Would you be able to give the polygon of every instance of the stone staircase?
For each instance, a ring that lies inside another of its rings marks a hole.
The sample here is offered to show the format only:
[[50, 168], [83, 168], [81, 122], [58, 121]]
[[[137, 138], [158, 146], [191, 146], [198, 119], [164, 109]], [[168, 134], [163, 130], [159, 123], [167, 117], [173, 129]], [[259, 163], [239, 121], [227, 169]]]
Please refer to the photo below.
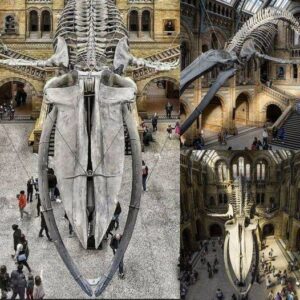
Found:
[[[39, 67], [27, 66], [16, 66], [2, 65], [1, 63], [1, 67], [8, 69], [13, 71], [40, 81], [44, 81], [46, 77], [46, 73], [44, 69]], [[9, 49], [0, 48], [0, 59], [9, 59], [11, 58], [16, 59], [33, 60], [37, 60], [34, 58], [29, 56], [8, 48]]]
[[272, 145], [274, 145], [291, 149], [300, 149], [300, 114], [297, 113], [295, 109], [292, 109], [292, 110], [287, 117], [283, 122], [278, 128], [284, 127], [285, 131], [285, 136], [284, 143], [282, 143], [278, 140], [276, 140], [272, 141]]
[[[177, 47], [170, 48], [151, 56], [143, 58], [149, 61], [172, 62], [177, 61], [180, 57], [180, 46], [175, 46]], [[141, 67], [134, 69], [132, 72], [132, 76], [135, 81], [141, 80], [152, 76], [156, 74], [158, 72], [154, 70], [156, 69], [145, 67]]]
[[266, 86], [268, 85], [262, 84], [261, 85], [262, 92], [268, 95], [277, 100], [284, 105], [287, 106], [289, 105], [291, 101], [295, 99], [295, 96], [291, 95], [280, 89], [276, 87], [273, 86], [271, 87]]

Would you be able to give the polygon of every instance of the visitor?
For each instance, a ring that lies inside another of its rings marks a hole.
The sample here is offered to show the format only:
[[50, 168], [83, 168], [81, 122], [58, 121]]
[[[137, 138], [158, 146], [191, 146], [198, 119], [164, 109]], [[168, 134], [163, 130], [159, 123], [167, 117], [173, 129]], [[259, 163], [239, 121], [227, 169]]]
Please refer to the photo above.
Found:
[[29, 274], [28, 277], [26, 290], [27, 300], [33, 300], [33, 296], [34, 284], [34, 278], [32, 274]]
[[36, 206], [37, 210], [37, 216], [35, 217], [39, 217], [40, 215], [40, 211], [41, 213], [40, 209], [41, 205], [41, 201], [40, 197], [39, 192], [36, 193], [37, 201], [37, 208]]
[[176, 122], [175, 129], [175, 134], [177, 138], [180, 138], [180, 123], [178, 122]]
[[173, 105], [169, 102], [168, 102], [165, 107], [166, 113], [167, 118], [171, 119], [172, 109], [173, 111]]
[[15, 298], [19, 295], [20, 300], [24, 300], [25, 298], [25, 291], [27, 284], [26, 278], [23, 272], [23, 264], [18, 264], [17, 269], [18, 270], [12, 271], [11, 276], [11, 285], [13, 293], [11, 299], [17, 299]]
[[282, 298], [279, 291], [278, 293], [277, 291], [276, 298], [275, 296], [274, 300], [282, 300]]
[[1, 295], [1, 299], [7, 299], [7, 294], [10, 290], [10, 278], [8, 272], [7, 274], [7, 269], [5, 265], [2, 265], [0, 268], [0, 285]]
[[27, 257], [26, 252], [22, 244], [21, 243], [17, 245], [17, 249], [16, 253], [15, 258], [16, 263], [20, 265], [21, 263], [22, 267], [24, 264], [30, 273], [31, 271], [31, 269], [27, 261], [28, 259], [28, 255]]
[[169, 139], [172, 139], [172, 131], [173, 129], [171, 125], [169, 124], [167, 128], [167, 131]]
[[115, 229], [116, 225], [115, 219], [113, 218], [110, 223], [106, 232], [104, 240], [107, 240], [109, 235], [111, 235], [113, 237], [112, 231]]
[[216, 292], [216, 297], [218, 300], [222, 300], [224, 296], [223, 297], [223, 293], [219, 287]]
[[35, 276], [35, 284], [33, 294], [33, 299], [36, 300], [40, 300], [44, 299], [45, 295], [44, 289], [43, 287], [42, 280], [40, 276]]
[[116, 225], [115, 229], [116, 231], [119, 227], [119, 217], [122, 211], [120, 203], [118, 202], [114, 213], [114, 217]]
[[28, 217], [29, 215], [29, 213], [28, 212], [24, 210], [26, 206], [27, 202], [26, 195], [25, 196], [25, 191], [21, 190], [19, 195], [17, 195], [17, 197], [19, 204], [20, 216], [20, 220], [23, 220], [23, 216], [24, 212]]
[[54, 171], [51, 167], [48, 171], [48, 184], [50, 195], [50, 199], [51, 201], [55, 201], [54, 192], [55, 188], [57, 184], [57, 179], [54, 173]]
[[263, 145], [267, 144], [266, 145], [269, 143], [268, 142], [268, 133], [266, 127], [263, 131], [263, 135], [262, 133], [263, 139]]
[[258, 141], [257, 137], [255, 137], [252, 143], [251, 150], [257, 150], [257, 145]]
[[274, 300], [274, 295], [273, 290], [270, 290], [269, 294], [268, 295], [267, 300]]
[[153, 132], [157, 131], [158, 117], [156, 112], [152, 118], [152, 120]]
[[[122, 235], [120, 234], [116, 234], [116, 235], [112, 237], [110, 245], [111, 249], [112, 247], [113, 253], [115, 255], [121, 241], [122, 237]], [[123, 258], [122, 258], [119, 265], [119, 277], [123, 279], [124, 277], [124, 270]]]
[[281, 143], [283, 144], [285, 139], [285, 131], [284, 127], [281, 127], [278, 131], [278, 137]]
[[147, 191], [146, 182], [147, 184], [148, 171], [149, 171], [148, 167], [145, 163], [143, 159], [142, 164], [142, 182], [143, 190], [146, 191]]
[[272, 139], [275, 140], [277, 139], [278, 130], [276, 126], [275, 125], [272, 129]]
[[261, 141], [259, 140], [258, 139], [256, 146], [256, 150], [260, 150], [262, 146], [263, 146]]
[[12, 228], [14, 232], [13, 234], [14, 248], [15, 253], [17, 249], [17, 245], [20, 243], [21, 235], [22, 233], [17, 224], [13, 224], [12, 227]]
[[27, 182], [27, 202], [32, 202], [33, 194], [33, 192], [34, 180], [32, 176]]
[[44, 229], [46, 234], [46, 235], [48, 239], [48, 241], [50, 241], [51, 243], [52, 240], [49, 235], [48, 229], [45, 219], [43, 212], [41, 212], [41, 228], [39, 232], [39, 237], [43, 237], [44, 236], [43, 233]]
[[9, 115], [11, 121], [12, 120], [14, 119], [15, 111], [13, 107], [11, 107]]
[[55, 186], [54, 191], [54, 198], [56, 202], [60, 203], [61, 202], [60, 197], [60, 192], [57, 186]]

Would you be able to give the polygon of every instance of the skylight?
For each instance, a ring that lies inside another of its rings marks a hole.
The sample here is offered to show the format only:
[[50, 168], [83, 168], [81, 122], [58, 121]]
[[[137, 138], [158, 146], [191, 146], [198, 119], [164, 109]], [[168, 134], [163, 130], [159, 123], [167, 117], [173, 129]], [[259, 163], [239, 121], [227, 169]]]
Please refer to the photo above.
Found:
[[271, 2], [271, 6], [273, 6], [273, 7], [282, 9], [286, 7], [289, 1], [290, 0], [274, 0]]
[[[263, 2], [262, 0], [248, 0], [245, 5], [244, 8], [244, 10], [253, 14], [257, 12], [261, 6], [262, 6]], [[281, 0], [284, 1], [286, 0]]]

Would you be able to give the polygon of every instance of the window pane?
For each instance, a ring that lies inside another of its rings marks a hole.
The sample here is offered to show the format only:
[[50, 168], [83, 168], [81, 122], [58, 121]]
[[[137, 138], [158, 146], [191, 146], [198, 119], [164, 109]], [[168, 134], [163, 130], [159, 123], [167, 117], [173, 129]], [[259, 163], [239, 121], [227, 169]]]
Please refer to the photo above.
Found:
[[262, 164], [262, 168], [261, 177], [262, 180], [265, 180], [265, 164]]
[[224, 163], [223, 166], [223, 179], [224, 181], [228, 179], [227, 176], [228, 178], [227, 174], [228, 172], [227, 171], [227, 167]]
[[257, 164], [257, 180], [260, 180], [261, 178], [261, 165], [259, 164]]
[[233, 179], [237, 178], [237, 165], [235, 164], [233, 164]]
[[247, 164], [246, 167], [246, 179], [249, 180], [251, 179], [251, 175], [250, 164]]
[[242, 176], [244, 176], [245, 175], [244, 170], [244, 159], [245, 158], [241, 157], [239, 159], [239, 174], [237, 175]]

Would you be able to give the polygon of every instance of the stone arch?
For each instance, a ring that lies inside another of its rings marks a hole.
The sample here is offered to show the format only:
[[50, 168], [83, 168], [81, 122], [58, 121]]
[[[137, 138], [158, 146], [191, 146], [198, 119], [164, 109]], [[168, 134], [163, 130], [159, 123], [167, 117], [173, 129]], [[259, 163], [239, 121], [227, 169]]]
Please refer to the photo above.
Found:
[[38, 32], [39, 28], [40, 18], [40, 10], [37, 8], [31, 7], [28, 11], [28, 32]]
[[45, 32], [49, 33], [52, 31], [53, 25], [53, 20], [52, 13], [51, 9], [47, 7], [43, 7], [44, 8], [41, 8], [40, 26], [40, 29], [42, 33]]
[[223, 98], [220, 95], [216, 94], [207, 106], [203, 111], [201, 117], [201, 126], [203, 129], [207, 129], [209, 130], [218, 132], [223, 127], [225, 107]]
[[265, 223], [262, 227], [262, 237], [265, 238], [269, 236], [274, 236], [275, 234], [275, 228], [274, 224], [270, 222], [271, 223]]
[[219, 223], [213, 223], [209, 225], [209, 235], [211, 238], [214, 237], [219, 237], [223, 236], [223, 232], [222, 227]]
[[235, 125], [248, 125], [250, 116], [250, 110], [251, 96], [249, 92], [247, 92], [241, 91], [236, 98], [235, 102], [235, 106], [232, 117], [235, 122]]
[[10, 77], [2, 80], [0, 80], [0, 87], [9, 82], [19, 82], [23, 83], [23, 84], [28, 86], [29, 89], [32, 96], [39, 96], [39, 94], [35, 88], [32, 84], [32, 83], [24, 79], [17, 77]]
[[158, 76], [154, 78], [152, 78], [144, 85], [142, 89], [142, 93], [144, 96], [147, 95], [148, 90], [151, 84], [153, 83], [157, 83], [159, 81], [163, 81], [163, 80], [171, 82], [176, 86], [179, 87], [179, 83], [177, 79], [169, 76]]
[[266, 121], [269, 121], [273, 123], [278, 119], [285, 109], [280, 103], [273, 101], [271, 101], [264, 105], [262, 112], [264, 112], [266, 117]]

